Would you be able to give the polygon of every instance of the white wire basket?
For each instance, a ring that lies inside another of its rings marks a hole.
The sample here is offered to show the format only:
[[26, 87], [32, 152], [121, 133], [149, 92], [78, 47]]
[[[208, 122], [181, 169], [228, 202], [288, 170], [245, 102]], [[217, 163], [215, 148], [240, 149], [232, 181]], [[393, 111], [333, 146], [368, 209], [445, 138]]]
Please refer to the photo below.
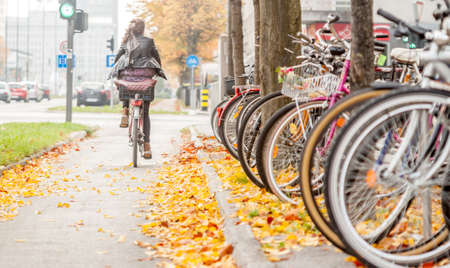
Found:
[[282, 88], [282, 94], [296, 100], [302, 101], [306, 101], [313, 98], [325, 96], [329, 96], [337, 91], [339, 87], [340, 83], [340, 77], [336, 75], [332, 74], [327, 74], [321, 75], [320, 70], [317, 72], [311, 72], [310, 66], [307, 66], [306, 71], [304, 66], [297, 66], [292, 68], [293, 70], [285, 75]]

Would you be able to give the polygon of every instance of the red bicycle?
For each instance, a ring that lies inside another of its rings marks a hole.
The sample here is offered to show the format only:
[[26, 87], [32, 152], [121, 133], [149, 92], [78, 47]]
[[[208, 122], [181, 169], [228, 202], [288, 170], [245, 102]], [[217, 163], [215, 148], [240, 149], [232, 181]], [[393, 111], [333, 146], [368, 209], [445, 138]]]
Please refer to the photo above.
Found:
[[147, 79], [139, 82], [133, 82], [121, 80], [116, 80], [114, 81], [120, 92], [120, 100], [130, 100], [129, 127], [129, 143], [132, 148], [133, 167], [138, 167], [138, 151], [142, 158], [144, 151], [144, 141], [145, 135], [143, 129], [144, 110], [143, 105], [144, 101], [152, 101], [154, 97], [154, 88], [157, 81], [153, 79]]

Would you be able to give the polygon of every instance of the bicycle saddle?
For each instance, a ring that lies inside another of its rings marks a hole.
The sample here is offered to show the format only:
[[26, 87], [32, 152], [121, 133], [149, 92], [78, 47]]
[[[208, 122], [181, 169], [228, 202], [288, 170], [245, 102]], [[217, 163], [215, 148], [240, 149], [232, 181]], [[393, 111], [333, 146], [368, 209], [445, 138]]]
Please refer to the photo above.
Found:
[[151, 79], [146, 79], [146, 80], [135, 82], [123, 80], [114, 80], [114, 84], [118, 87], [125, 87], [127, 90], [132, 91], [145, 91], [156, 86], [157, 80]]
[[335, 46], [331, 46], [329, 49], [330, 53], [334, 56], [339, 56], [345, 53], [346, 51], [343, 47]]
[[424, 50], [420, 49], [415, 49], [397, 48], [393, 48], [391, 52], [391, 57], [401, 63], [410, 64], [418, 63], [420, 53]]

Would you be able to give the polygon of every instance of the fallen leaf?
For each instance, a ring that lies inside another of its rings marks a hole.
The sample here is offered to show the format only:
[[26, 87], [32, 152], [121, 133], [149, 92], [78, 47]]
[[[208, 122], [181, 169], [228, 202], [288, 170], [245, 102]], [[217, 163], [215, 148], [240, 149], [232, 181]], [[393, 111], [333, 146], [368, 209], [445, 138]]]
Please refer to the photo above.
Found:
[[117, 242], [121, 243], [125, 242], [126, 239], [125, 235], [121, 235], [117, 241]]

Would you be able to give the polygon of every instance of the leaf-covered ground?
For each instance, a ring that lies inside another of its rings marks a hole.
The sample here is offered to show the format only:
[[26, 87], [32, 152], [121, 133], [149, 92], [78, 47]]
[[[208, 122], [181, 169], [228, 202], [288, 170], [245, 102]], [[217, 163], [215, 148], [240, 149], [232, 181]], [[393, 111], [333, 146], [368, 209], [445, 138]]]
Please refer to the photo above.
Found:
[[149, 256], [169, 259], [163, 265], [169, 267], [173, 266], [182, 267], [200, 267], [204, 266], [217, 267], [235, 267], [231, 255], [233, 247], [225, 242], [225, 238], [222, 231], [223, 219], [220, 215], [217, 203], [214, 196], [210, 193], [207, 183], [207, 179], [197, 158], [197, 151], [202, 147], [197, 147], [186, 139], [181, 146], [179, 154], [167, 160], [158, 172], [158, 182], [148, 185], [145, 191], [148, 195], [147, 205], [151, 207], [146, 214], [147, 223], [141, 226], [141, 230], [145, 235], [157, 238], [159, 242], [153, 245], [137, 242], [138, 246], [149, 249]]
[[[63, 154], [73, 149], [77, 149], [75, 145], [71, 144], [67, 144], [54, 149], [38, 158], [28, 162], [25, 166], [19, 165], [5, 171], [0, 176], [0, 221], [10, 220], [17, 216], [20, 207], [33, 203], [29, 198], [34, 197], [42, 197], [47, 196], [53, 193], [66, 191], [68, 186], [64, 185], [64, 181], [51, 180], [50, 178], [55, 171], [50, 163]], [[57, 204], [66, 208], [69, 204]]]
[[328, 243], [327, 241], [316, 228], [309, 217], [304, 206], [300, 203], [299, 205], [293, 205], [279, 201], [277, 197], [254, 185], [250, 182], [240, 166], [239, 162], [227, 156], [223, 159], [209, 162], [215, 169], [223, 183], [225, 189], [230, 191], [231, 197], [229, 201], [233, 203], [237, 208], [236, 216], [239, 217], [240, 222], [249, 224], [255, 236], [260, 242], [263, 250], [269, 260], [274, 262], [286, 259], [290, 257], [294, 251], [299, 250], [306, 246], [320, 246]]

